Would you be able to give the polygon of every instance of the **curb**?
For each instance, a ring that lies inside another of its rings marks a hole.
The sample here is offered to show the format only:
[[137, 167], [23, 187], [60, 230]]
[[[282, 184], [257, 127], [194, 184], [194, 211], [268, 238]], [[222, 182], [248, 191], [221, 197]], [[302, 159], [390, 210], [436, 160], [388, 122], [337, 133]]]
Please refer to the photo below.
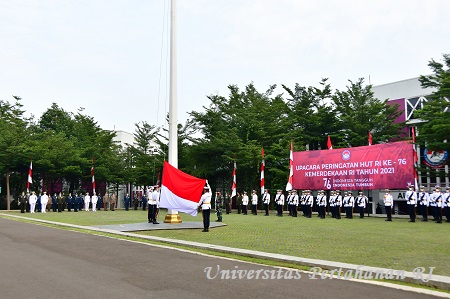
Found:
[[329, 275], [337, 275], [335, 279], [349, 279], [349, 275], [356, 276], [355, 278], [366, 280], [379, 279], [385, 279], [402, 281], [446, 290], [450, 290], [450, 277], [441, 275], [432, 274], [432, 269], [417, 268], [412, 272], [401, 270], [364, 266], [316, 259], [312, 259], [258, 251], [228, 247], [224, 246], [188, 241], [171, 239], [153, 236], [149, 236], [132, 233], [100, 228], [63, 223], [0, 213], [0, 215], [43, 223], [86, 230], [106, 233], [123, 236], [161, 242], [170, 244], [179, 245], [231, 254], [238, 254], [242, 256], [251, 257], [274, 261], [291, 263], [311, 267], [309, 275], [311, 279], [330, 279]]

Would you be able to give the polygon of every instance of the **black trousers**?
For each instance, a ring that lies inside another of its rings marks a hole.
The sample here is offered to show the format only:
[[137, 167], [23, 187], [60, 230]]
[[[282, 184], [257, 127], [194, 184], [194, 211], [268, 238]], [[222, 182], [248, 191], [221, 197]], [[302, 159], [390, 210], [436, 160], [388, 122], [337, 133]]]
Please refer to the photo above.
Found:
[[450, 223], [450, 207], [445, 207], [444, 210], [445, 215], [448, 223], [449, 221]]
[[247, 215], [247, 205], [242, 205], [242, 211], [244, 215]]
[[410, 219], [410, 221], [415, 222], [416, 215], [415, 212], [415, 205], [411, 204], [408, 204], [408, 208]]
[[420, 206], [421, 208], [421, 212], [423, 219], [423, 220], [427, 221], [428, 215], [428, 207], [426, 205], [422, 205]]
[[211, 210], [209, 209], [205, 209], [207, 210], [202, 210], [203, 220], [204, 229], [206, 230], [209, 229], [210, 223], [210, 212]]
[[364, 207], [359, 207], [360, 217], [360, 218], [364, 218]]
[[226, 214], [229, 214], [231, 211], [231, 207], [230, 203], [226, 203], [225, 205], [226, 209]]
[[277, 205], [277, 214], [278, 216], [282, 216], [283, 208], [283, 206], [281, 205]]
[[265, 212], [266, 215], [269, 215], [269, 204], [264, 204]]
[[252, 214], [257, 215], [257, 205], [252, 204]]
[[292, 205], [291, 208], [292, 212], [292, 216], [295, 217], [297, 217], [297, 206], [296, 205]]
[[437, 222], [441, 222], [442, 220], [442, 211], [441, 207], [436, 207], [438, 206], [434, 207], [434, 216]]
[[26, 207], [26, 203], [20, 203], [21, 213], [25, 213]]
[[341, 219], [341, 210], [340, 212], [341, 207], [340, 206], [336, 206], [335, 209], [335, 213], [336, 217], [334, 218], [338, 219]]
[[392, 210], [391, 206], [385, 206], [387, 216], [387, 220], [391, 221], [392, 219]]

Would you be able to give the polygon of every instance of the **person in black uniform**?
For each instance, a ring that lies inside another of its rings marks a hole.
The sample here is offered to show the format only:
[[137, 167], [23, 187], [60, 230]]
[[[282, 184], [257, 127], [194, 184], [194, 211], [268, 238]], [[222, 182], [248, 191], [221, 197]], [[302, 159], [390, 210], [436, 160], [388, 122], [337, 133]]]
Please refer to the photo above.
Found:
[[52, 211], [55, 212], [57, 211], [57, 195], [55, 192], [54, 195], [52, 197]]
[[73, 197], [71, 193], [68, 193], [67, 197], [66, 198], [66, 204], [68, 212], [71, 212], [72, 207], [73, 203]]
[[21, 213], [25, 213], [26, 207], [28, 200], [28, 196], [24, 193], [26, 192], [22, 192], [22, 193], [19, 197], [19, 201], [21, 212]]
[[130, 211], [129, 210], [131, 199], [128, 193], [124, 196], [124, 201], [125, 209], [126, 211]]

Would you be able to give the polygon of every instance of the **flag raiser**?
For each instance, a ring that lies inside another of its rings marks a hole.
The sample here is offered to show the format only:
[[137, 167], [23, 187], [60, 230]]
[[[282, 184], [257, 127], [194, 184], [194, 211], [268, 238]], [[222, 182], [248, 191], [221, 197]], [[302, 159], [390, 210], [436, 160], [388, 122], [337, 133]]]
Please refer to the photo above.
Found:
[[185, 173], [169, 164], [167, 161], [164, 161], [161, 190], [160, 201], [160, 207], [186, 213], [196, 217], [197, 213], [197, 208], [207, 179], [200, 179]]

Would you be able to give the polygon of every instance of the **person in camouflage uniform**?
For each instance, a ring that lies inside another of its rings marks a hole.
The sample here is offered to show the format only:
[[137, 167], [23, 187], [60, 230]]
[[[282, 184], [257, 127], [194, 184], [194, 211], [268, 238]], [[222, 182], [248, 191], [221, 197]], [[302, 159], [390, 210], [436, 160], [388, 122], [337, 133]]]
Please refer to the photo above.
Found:
[[215, 204], [216, 212], [218, 219], [217, 218], [216, 222], [222, 222], [222, 212], [223, 202], [223, 198], [220, 192], [216, 192]]

